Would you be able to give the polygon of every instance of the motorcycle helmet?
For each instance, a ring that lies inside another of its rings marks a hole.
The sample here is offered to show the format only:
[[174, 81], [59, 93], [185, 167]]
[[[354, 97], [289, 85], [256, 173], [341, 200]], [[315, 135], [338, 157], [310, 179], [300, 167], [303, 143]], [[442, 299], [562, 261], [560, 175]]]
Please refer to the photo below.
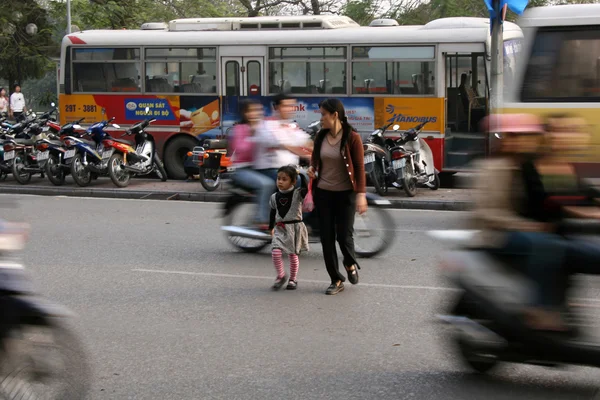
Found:
[[519, 149], [519, 145], [515, 145], [513, 148], [509, 149], [503, 141], [503, 139], [512, 138], [532, 135], [539, 136], [543, 135], [545, 131], [543, 124], [539, 117], [531, 114], [493, 114], [484, 118], [481, 123], [481, 130], [490, 134], [489, 141], [490, 153], [493, 154], [505, 151], [512, 152], [527, 152], [532, 151], [524, 148], [530, 146], [523, 146], [523, 149]]

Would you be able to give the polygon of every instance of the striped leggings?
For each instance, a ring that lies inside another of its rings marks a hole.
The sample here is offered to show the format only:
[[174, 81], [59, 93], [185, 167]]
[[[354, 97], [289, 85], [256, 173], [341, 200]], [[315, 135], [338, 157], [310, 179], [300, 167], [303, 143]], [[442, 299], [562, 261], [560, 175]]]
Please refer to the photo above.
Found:
[[[284, 264], [283, 259], [283, 253], [281, 249], [272, 249], [272, 257], [273, 263], [277, 273], [277, 279], [281, 278], [285, 276]], [[299, 268], [299, 258], [297, 254], [289, 254], [290, 268], [290, 274], [289, 281], [296, 281]]]

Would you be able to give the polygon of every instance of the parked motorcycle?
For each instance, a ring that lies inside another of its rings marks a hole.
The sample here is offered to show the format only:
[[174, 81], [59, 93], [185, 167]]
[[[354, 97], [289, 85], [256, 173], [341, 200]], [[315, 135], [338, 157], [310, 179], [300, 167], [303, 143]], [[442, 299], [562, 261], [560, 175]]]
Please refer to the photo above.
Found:
[[[443, 257], [441, 271], [446, 279], [457, 288], [458, 292], [448, 311], [438, 317], [439, 321], [451, 327], [451, 342], [464, 362], [472, 369], [481, 373], [489, 372], [502, 361], [551, 367], [567, 364], [600, 367], [600, 346], [584, 336], [583, 328], [590, 325], [582, 315], [578, 316], [578, 307], [574, 305], [565, 306], [563, 313], [566, 317], [569, 331], [559, 334], [533, 330], [523, 321], [522, 312], [529, 304], [534, 289], [530, 280], [523, 273], [517, 256], [495, 255], [485, 249], [468, 249], [464, 246], [471, 242], [477, 231], [459, 231], [430, 231], [429, 236], [452, 245], [458, 249]], [[599, 220], [568, 219], [559, 224], [559, 231], [567, 238], [573, 235], [598, 235], [600, 231]]]
[[62, 127], [54, 122], [48, 122], [51, 132], [46, 140], [44, 139], [38, 143], [38, 163], [43, 167], [48, 178], [51, 183], [57, 186], [64, 184], [66, 177], [70, 172], [70, 165], [66, 160], [71, 160], [76, 151], [68, 148], [64, 142], [69, 136], [78, 135], [75, 131], [81, 129], [80, 123], [85, 119], [81, 118], [80, 120], [63, 125]]
[[[255, 196], [252, 190], [233, 184], [228, 197], [224, 204], [223, 213], [224, 222], [222, 228], [231, 244], [244, 252], [258, 252], [271, 242], [271, 235], [259, 230], [254, 223], [254, 218], [257, 213], [256, 208]], [[372, 257], [385, 251], [392, 243], [395, 236], [393, 219], [387, 210], [383, 207], [390, 206], [390, 202], [372, 193], [367, 193], [367, 200], [369, 207], [368, 212], [363, 215], [356, 215], [355, 226], [355, 245], [357, 255], [364, 258]], [[309, 243], [316, 243], [320, 242], [318, 219], [314, 210], [303, 219], [309, 231]]]
[[392, 163], [392, 167], [398, 179], [396, 184], [402, 188], [409, 197], [415, 197], [418, 187], [427, 187], [432, 190], [439, 190], [440, 184], [439, 171], [434, 167], [433, 154], [428, 144], [419, 135], [428, 121], [426, 121], [402, 133], [401, 138], [394, 140], [394, 146], [390, 148]]
[[[53, 108], [49, 111], [41, 115], [36, 115], [32, 112], [27, 119], [27, 126], [23, 131], [21, 135], [25, 139], [24, 146], [18, 146], [15, 151], [15, 156], [12, 165], [12, 173], [15, 179], [21, 184], [27, 184], [31, 179], [32, 175], [40, 173], [43, 179], [45, 172], [45, 165], [50, 153], [50, 146], [55, 153], [58, 148], [62, 146], [62, 143], [48, 140], [48, 135], [52, 133], [51, 128], [48, 124], [52, 116], [57, 110], [56, 105], [52, 103]], [[38, 161], [38, 156], [42, 158]]]
[[[123, 162], [120, 167], [130, 175], [147, 175], [154, 172], [163, 182], [167, 180], [167, 175], [163, 163], [160, 159], [156, 151], [155, 141], [152, 135], [145, 130], [151, 123], [157, 120], [149, 118], [133, 125], [122, 137], [127, 136], [134, 135], [136, 148], [134, 153], [128, 152], [123, 154]], [[111, 173], [111, 178], [118, 187], [119, 185], [114, 179]], [[150, 112], [147, 106], [146, 113]], [[118, 157], [115, 153], [113, 156]], [[112, 166], [111, 162], [108, 163]]]
[[85, 352], [78, 337], [66, 323], [72, 314], [61, 306], [42, 299], [37, 296], [17, 254], [25, 245], [27, 232], [25, 227], [17, 224], [10, 224], [0, 220], [0, 310], [0, 340], [2, 344], [0, 360], [0, 397], [4, 399], [84, 399], [89, 391], [91, 375]]
[[[364, 149], [364, 158], [365, 172], [369, 180], [379, 195], [384, 196], [387, 194], [389, 186], [393, 185], [397, 182], [398, 178], [394, 170], [391, 165], [392, 163], [390, 148], [394, 146], [393, 139], [385, 139], [385, 132], [392, 126], [393, 122], [373, 131], [363, 145]], [[399, 125], [394, 125], [392, 130], [396, 131], [399, 129]]]
[[[119, 182], [118, 186], [129, 182], [130, 174], [120, 167], [123, 160], [123, 152], [135, 151], [131, 146], [129, 142], [111, 137], [105, 129], [110, 123], [115, 129], [120, 129], [119, 124], [112, 124], [115, 118], [113, 118], [92, 124], [87, 130], [85, 134], [90, 136], [93, 141], [85, 141], [81, 138], [70, 136], [64, 142], [69, 150], [76, 150], [71, 163], [71, 174], [77, 185], [84, 187], [89, 185], [92, 179], [100, 175], [109, 175], [113, 181]], [[112, 157], [117, 149], [121, 152], [118, 157]]]
[[200, 182], [205, 190], [211, 192], [216, 190], [221, 185], [221, 179], [227, 171], [227, 169], [231, 164], [230, 159], [227, 155], [227, 149], [228, 143], [227, 139], [209, 139], [204, 141], [203, 145], [194, 147], [191, 153], [194, 163], [198, 165]]

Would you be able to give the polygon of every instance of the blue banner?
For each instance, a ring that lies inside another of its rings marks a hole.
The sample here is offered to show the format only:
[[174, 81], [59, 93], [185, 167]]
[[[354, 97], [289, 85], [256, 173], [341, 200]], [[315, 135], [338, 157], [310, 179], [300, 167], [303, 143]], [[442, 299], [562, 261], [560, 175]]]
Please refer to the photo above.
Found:
[[[150, 117], [158, 120], [159, 121], [172, 121], [176, 120], [176, 116], [168, 100], [161, 98], [131, 98], [129, 99], [125, 99], [125, 116], [127, 120], [143, 120]], [[144, 108], [149, 107], [149, 111], [147, 114]]]

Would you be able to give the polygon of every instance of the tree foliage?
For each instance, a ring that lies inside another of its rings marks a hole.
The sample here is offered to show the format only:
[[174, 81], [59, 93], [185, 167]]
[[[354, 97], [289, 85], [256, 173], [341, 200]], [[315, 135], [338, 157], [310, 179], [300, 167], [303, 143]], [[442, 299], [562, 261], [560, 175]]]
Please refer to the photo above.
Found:
[[[34, 0], [3, 0], [3, 4], [0, 8], [0, 79], [5, 79], [11, 87], [16, 83], [21, 83], [28, 79], [40, 78], [51, 68], [52, 64], [48, 56], [56, 52], [56, 44], [52, 39], [52, 28], [49, 23], [47, 11]], [[33, 35], [27, 33], [27, 24], [36, 24], [37, 32]]]

